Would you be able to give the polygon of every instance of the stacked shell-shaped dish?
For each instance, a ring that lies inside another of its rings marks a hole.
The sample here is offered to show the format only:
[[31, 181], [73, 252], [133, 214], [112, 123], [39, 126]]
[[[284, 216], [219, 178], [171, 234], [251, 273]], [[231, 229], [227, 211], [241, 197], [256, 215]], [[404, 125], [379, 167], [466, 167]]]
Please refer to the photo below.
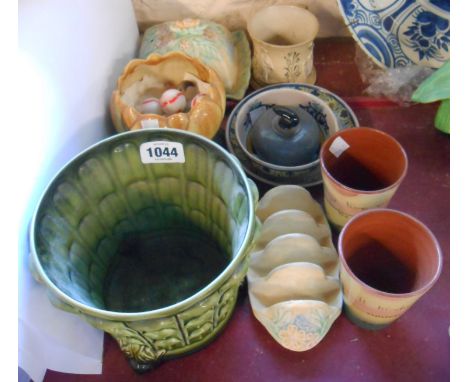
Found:
[[295, 351], [303, 351], [311, 349], [319, 343], [341, 312], [342, 294], [338, 276], [339, 260], [331, 238], [331, 231], [321, 207], [304, 188], [294, 185], [283, 185], [272, 189], [266, 193], [259, 203], [256, 216], [262, 221], [263, 225], [251, 256], [250, 266], [247, 275], [251, 305], [255, 316], [266, 328], [276, 341], [286, 348]]

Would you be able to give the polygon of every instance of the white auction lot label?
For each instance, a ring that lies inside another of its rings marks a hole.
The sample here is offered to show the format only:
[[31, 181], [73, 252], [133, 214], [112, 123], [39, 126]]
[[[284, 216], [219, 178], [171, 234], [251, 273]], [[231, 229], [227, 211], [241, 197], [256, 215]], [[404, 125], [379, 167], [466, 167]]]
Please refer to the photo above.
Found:
[[185, 163], [185, 158], [183, 145], [177, 142], [163, 141], [155, 141], [151, 142], [147, 142], [140, 145], [140, 155], [142, 163], [148, 164], [153, 163]]
[[332, 143], [330, 147], [329, 146], [329, 151], [337, 158], [339, 158], [343, 152], [347, 150], [350, 146], [349, 145], [343, 138], [339, 137], [337, 137]]

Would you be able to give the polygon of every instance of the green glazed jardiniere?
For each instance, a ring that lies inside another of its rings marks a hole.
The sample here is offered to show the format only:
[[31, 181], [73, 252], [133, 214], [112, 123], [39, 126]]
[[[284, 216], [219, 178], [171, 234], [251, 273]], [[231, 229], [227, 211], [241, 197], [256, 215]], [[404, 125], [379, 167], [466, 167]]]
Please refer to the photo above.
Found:
[[102, 141], [78, 155], [61, 170], [48, 187], [41, 199], [33, 218], [31, 234], [31, 265], [36, 278], [47, 286], [51, 301], [58, 307], [78, 314], [92, 325], [109, 333], [115, 338], [135, 369], [143, 371], [161, 360], [183, 355], [199, 349], [211, 341], [227, 323], [234, 309], [239, 286], [245, 276], [249, 254], [258, 226], [255, 216], [255, 207], [258, 197], [255, 185], [247, 179], [237, 160], [218, 145], [201, 136], [174, 129], [150, 129], [120, 134]]

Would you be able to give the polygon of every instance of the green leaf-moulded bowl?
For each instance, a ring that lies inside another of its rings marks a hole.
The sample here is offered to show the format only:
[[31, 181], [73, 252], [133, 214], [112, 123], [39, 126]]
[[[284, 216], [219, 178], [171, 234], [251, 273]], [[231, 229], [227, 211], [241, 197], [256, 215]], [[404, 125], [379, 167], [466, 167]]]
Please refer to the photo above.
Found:
[[[184, 355], [200, 349], [214, 339], [227, 323], [234, 309], [239, 286], [246, 274], [249, 254], [259, 225], [254, 214], [258, 195], [255, 185], [246, 176], [236, 158], [215, 143], [199, 135], [173, 129], [148, 129], [119, 134], [101, 141], [79, 154], [62, 168], [47, 187], [34, 213], [30, 236], [31, 248], [30, 265], [34, 276], [46, 286], [50, 299], [55, 306], [79, 315], [89, 323], [114, 337], [136, 371], [148, 370], [160, 361]], [[142, 163], [149, 141], [155, 147], [180, 143], [179, 150], [152, 150], [153, 163]]]

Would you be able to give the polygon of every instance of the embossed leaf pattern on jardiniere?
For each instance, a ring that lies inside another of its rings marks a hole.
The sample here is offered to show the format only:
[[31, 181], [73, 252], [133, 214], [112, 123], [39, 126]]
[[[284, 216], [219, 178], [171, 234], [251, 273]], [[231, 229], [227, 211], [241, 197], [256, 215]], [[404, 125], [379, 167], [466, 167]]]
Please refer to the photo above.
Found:
[[[239, 285], [244, 277], [238, 271], [248, 260], [249, 243], [255, 232], [254, 197], [249, 203], [248, 194], [252, 195], [252, 187], [235, 161], [211, 141], [197, 135], [170, 129], [155, 129], [125, 133], [111, 137], [86, 151], [70, 162], [54, 180], [44, 195], [35, 214], [32, 235], [32, 262], [39, 275], [54, 296], [63, 302], [63, 308], [68, 307], [94, 326], [109, 333], [117, 340], [126, 356], [142, 366], [157, 362], [162, 358], [180, 356], [206, 345], [226, 324], [234, 309]], [[197, 226], [220, 244], [231, 256], [223, 276], [206, 285], [199, 293], [167, 307], [167, 313], [149, 309], [132, 312], [107, 309], [102, 287], [106, 272], [121, 240], [126, 235], [157, 230], [169, 227], [182, 228], [188, 225]], [[138, 152], [141, 144], [158, 140], [176, 141], [184, 145], [186, 163], [144, 165]]]

